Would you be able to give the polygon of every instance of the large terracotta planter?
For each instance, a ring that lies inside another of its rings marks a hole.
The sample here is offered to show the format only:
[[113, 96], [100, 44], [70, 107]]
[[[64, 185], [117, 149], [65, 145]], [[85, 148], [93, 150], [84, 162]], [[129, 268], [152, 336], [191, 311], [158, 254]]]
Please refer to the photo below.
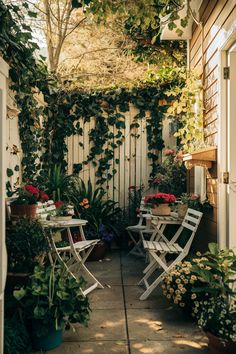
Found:
[[170, 215], [171, 211], [171, 209], [169, 205], [167, 204], [161, 204], [157, 206], [154, 206], [151, 210], [151, 211], [153, 215], [162, 216], [166, 216]]
[[11, 217], [28, 217], [33, 219], [36, 218], [36, 214], [37, 204], [31, 205], [21, 204], [23, 205], [18, 205], [12, 204], [11, 206], [10, 204], [11, 212]]
[[89, 261], [98, 261], [104, 258], [106, 253], [107, 247], [105, 243], [106, 242], [100, 241], [95, 246], [87, 259]]
[[210, 332], [206, 332], [209, 342], [209, 346], [210, 352], [212, 354], [235, 354], [236, 352], [236, 342], [227, 342], [229, 341], [223, 342], [217, 337], [211, 333]]

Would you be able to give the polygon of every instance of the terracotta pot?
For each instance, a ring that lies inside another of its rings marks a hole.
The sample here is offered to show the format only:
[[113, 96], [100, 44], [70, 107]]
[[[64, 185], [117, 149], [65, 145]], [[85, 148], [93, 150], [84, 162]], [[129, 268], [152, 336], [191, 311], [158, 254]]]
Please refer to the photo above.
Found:
[[228, 342], [230, 341], [223, 342], [217, 337], [211, 333], [210, 332], [206, 332], [207, 337], [208, 337], [209, 342], [208, 346], [209, 344], [210, 353], [213, 354], [235, 354], [236, 352], [236, 342]]
[[12, 204], [11, 206], [10, 204], [11, 212], [11, 217], [28, 217], [33, 219], [36, 218], [36, 214], [37, 204], [31, 205], [24, 204], [22, 205], [18, 205]]
[[167, 204], [161, 204], [158, 206], [154, 206], [151, 210], [151, 211], [153, 215], [166, 216], [170, 215], [171, 211], [171, 209], [169, 205]]
[[102, 241], [99, 241], [95, 246], [87, 259], [89, 261], [98, 261], [104, 258], [107, 248], [106, 243]]
[[186, 214], [188, 207], [186, 204], [179, 204], [178, 207], [178, 217], [180, 218], [184, 218]]

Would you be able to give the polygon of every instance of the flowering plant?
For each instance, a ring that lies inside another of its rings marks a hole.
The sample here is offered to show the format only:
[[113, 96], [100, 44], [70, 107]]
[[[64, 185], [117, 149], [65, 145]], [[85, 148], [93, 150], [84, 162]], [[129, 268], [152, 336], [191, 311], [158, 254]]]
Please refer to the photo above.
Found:
[[[209, 332], [216, 336], [223, 341], [231, 341], [236, 342], [236, 293], [234, 289], [236, 270], [236, 256], [233, 250], [228, 249], [224, 250], [220, 250], [217, 244], [211, 243], [209, 246], [209, 251], [204, 254], [207, 260], [203, 260], [202, 264], [198, 264], [192, 268], [194, 272], [205, 284], [205, 287], [196, 288], [195, 291], [202, 295], [207, 292], [209, 294], [208, 298], [203, 299], [199, 304], [195, 303], [195, 312], [197, 307], [198, 317], [198, 324], [204, 331]], [[203, 265], [208, 267], [204, 268]]]
[[186, 169], [183, 163], [183, 155], [182, 151], [176, 151], [172, 149], [166, 149], [164, 152], [164, 158], [163, 162], [159, 165], [157, 173], [153, 180], [152, 179], [151, 185], [155, 188], [160, 192], [167, 193], [171, 193], [177, 196], [186, 191]]
[[162, 284], [163, 294], [171, 301], [175, 304], [185, 309], [190, 312], [193, 317], [196, 317], [198, 313], [198, 307], [201, 300], [206, 299], [207, 296], [195, 291], [194, 292], [194, 288], [199, 288], [204, 285], [200, 279], [193, 271], [193, 264], [202, 264], [204, 257], [200, 258], [195, 258], [190, 261], [184, 261], [179, 263], [171, 269], [171, 270], [165, 277]]
[[208, 201], [208, 200], [203, 201], [205, 202], [201, 202], [200, 197], [200, 195], [192, 193], [191, 194], [185, 193], [184, 193], [180, 196], [180, 200], [181, 204], [187, 205], [189, 208], [194, 209], [199, 211], [203, 211], [204, 208], [204, 210], [207, 208], [211, 208], [211, 206]]
[[175, 196], [172, 194], [161, 193], [157, 193], [155, 194], [154, 194], [146, 196], [144, 200], [145, 204], [151, 204], [151, 206], [153, 206], [157, 205], [157, 206], [161, 204], [167, 204], [172, 205], [176, 200]]
[[28, 184], [19, 188], [14, 192], [17, 193], [17, 198], [10, 204], [19, 205], [23, 205], [21, 204], [28, 205], [33, 205], [38, 203], [36, 202], [44, 202], [48, 201], [49, 197], [48, 196], [45, 192], [34, 186], [30, 184]]
[[56, 207], [56, 216], [73, 216], [74, 214], [74, 208], [73, 206], [63, 202], [63, 201], [58, 200], [60, 201], [53, 202]]

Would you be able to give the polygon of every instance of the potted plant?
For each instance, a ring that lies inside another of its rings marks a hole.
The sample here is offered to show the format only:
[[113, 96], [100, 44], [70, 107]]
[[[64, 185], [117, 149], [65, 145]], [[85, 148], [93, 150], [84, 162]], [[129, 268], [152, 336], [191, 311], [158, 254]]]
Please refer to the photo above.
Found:
[[154, 194], [146, 196], [144, 200], [145, 204], [150, 206], [152, 210], [152, 214], [155, 215], [170, 215], [171, 209], [170, 207], [176, 200], [175, 196], [172, 194], [161, 193], [158, 193]]
[[88, 298], [83, 295], [81, 291], [84, 281], [82, 277], [79, 281], [72, 277], [67, 271], [63, 265], [54, 265], [52, 266], [36, 266], [30, 280], [29, 285], [18, 290], [14, 290], [14, 295], [18, 302], [26, 320], [30, 326], [33, 346], [35, 350], [41, 350], [45, 351], [53, 349], [61, 344], [63, 331], [65, 328], [68, 329], [72, 323], [80, 323], [87, 326], [89, 318], [89, 313], [90, 309], [89, 305]]
[[54, 216], [51, 216], [50, 219], [53, 220], [64, 221], [72, 219], [72, 217], [74, 214], [74, 209], [73, 205], [71, 205], [62, 201], [59, 200], [59, 201], [54, 202], [55, 207], [56, 205], [56, 210]]
[[11, 216], [24, 217], [26, 216], [31, 218], [35, 218], [36, 216], [37, 202], [43, 202], [48, 201], [49, 198], [47, 194], [43, 191], [36, 187], [31, 184], [27, 184], [20, 187], [13, 193], [17, 195], [17, 197], [11, 202], [10, 206], [11, 210]]
[[236, 293], [234, 289], [236, 272], [236, 256], [233, 250], [228, 249], [224, 250], [220, 250], [217, 244], [211, 243], [209, 246], [209, 252], [205, 253], [202, 263], [205, 267], [204, 269], [201, 264], [196, 264], [192, 269], [195, 274], [200, 277], [205, 284], [205, 287], [196, 287], [193, 291], [207, 294], [207, 298], [202, 299], [200, 302], [195, 302], [196, 313], [198, 314], [198, 325], [205, 331], [209, 341], [209, 347], [212, 354], [232, 354], [236, 352]]
[[117, 227], [117, 217], [120, 215], [121, 211], [116, 202], [110, 199], [107, 199], [106, 192], [100, 188], [93, 188], [91, 181], [88, 181], [87, 186], [81, 178], [71, 177], [70, 183], [68, 189], [68, 200], [74, 205], [75, 211], [75, 215], [79, 218], [87, 220], [89, 221], [85, 228], [85, 235], [87, 239], [99, 239], [101, 240], [94, 248], [89, 259], [100, 260], [105, 253], [105, 250], [112, 240], [119, 237], [119, 233]]

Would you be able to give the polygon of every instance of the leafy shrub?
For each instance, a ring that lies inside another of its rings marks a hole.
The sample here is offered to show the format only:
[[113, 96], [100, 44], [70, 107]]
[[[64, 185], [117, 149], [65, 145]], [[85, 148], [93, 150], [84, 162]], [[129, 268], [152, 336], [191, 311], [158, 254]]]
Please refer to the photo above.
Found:
[[72, 277], [62, 265], [55, 265], [53, 266], [36, 266], [29, 285], [18, 290], [14, 290], [14, 297], [18, 300], [24, 314], [25, 319], [29, 320], [37, 325], [37, 336], [46, 335], [50, 327], [52, 326], [56, 329], [63, 328], [65, 323], [67, 329], [71, 323], [79, 323], [87, 325], [89, 318], [89, 313], [90, 309], [88, 300], [89, 299], [82, 294], [81, 289], [84, 283], [84, 279], [81, 277], [79, 281]]
[[48, 250], [49, 245], [44, 233], [44, 231], [40, 223], [36, 220], [22, 218], [15, 224], [10, 223], [7, 227], [6, 232], [6, 241], [8, 256], [8, 270], [15, 272], [26, 272], [28, 273], [32, 271], [34, 267], [38, 262], [41, 256], [45, 254]]
[[112, 200], [106, 198], [106, 193], [103, 189], [99, 188], [93, 189], [91, 181], [89, 180], [87, 185], [79, 178], [74, 176], [70, 178], [70, 183], [68, 187], [68, 198], [73, 205], [74, 205], [75, 211], [78, 217], [88, 220], [87, 232], [87, 236], [91, 238], [96, 238], [107, 239], [107, 234], [110, 233], [109, 239], [111, 239], [111, 232], [115, 236], [119, 237], [118, 227], [116, 227], [117, 223], [117, 217], [121, 214], [121, 209], [117, 205], [118, 203]]

